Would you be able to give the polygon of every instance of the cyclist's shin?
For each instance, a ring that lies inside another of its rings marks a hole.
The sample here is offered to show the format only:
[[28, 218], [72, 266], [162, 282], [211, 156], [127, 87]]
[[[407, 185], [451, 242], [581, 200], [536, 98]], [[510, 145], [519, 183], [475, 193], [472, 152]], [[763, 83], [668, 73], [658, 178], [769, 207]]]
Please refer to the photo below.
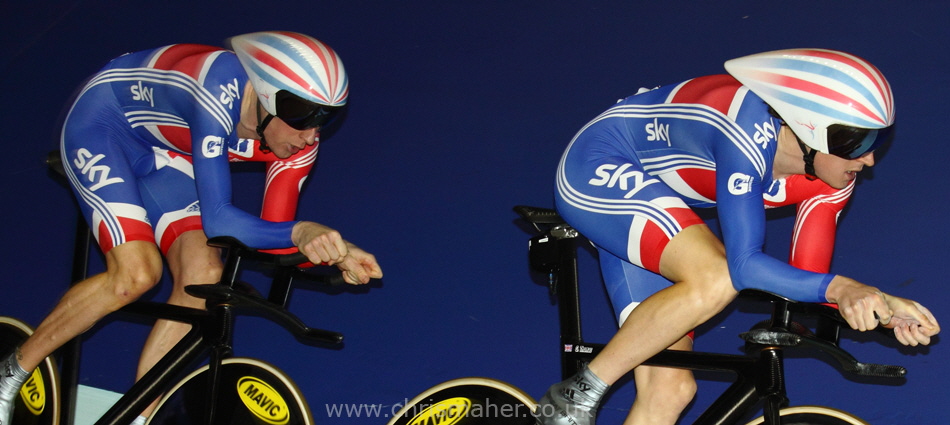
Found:
[[535, 415], [538, 425], [594, 425], [597, 408], [601, 399], [609, 386], [585, 367], [574, 376], [569, 379], [552, 386], [539, 402]]
[[16, 359], [16, 349], [11, 355], [0, 361], [0, 425], [11, 425], [11, 421], [15, 398], [25, 380], [26, 381], [30, 374], [26, 371], [22, 369]]

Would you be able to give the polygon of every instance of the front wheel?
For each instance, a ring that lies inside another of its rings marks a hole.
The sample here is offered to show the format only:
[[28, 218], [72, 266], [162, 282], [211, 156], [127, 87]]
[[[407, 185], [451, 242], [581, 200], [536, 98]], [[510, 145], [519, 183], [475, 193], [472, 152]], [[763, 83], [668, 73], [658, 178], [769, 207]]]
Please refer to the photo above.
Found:
[[537, 403], [528, 395], [507, 383], [489, 378], [470, 377], [451, 380], [430, 388], [407, 403], [392, 418], [386, 425], [535, 425], [535, 420], [532, 413]]
[[[850, 413], [827, 407], [821, 406], [795, 406], [785, 408], [780, 410], [781, 425], [871, 425]], [[759, 425], [764, 424], [764, 417], [759, 417], [746, 425]]]
[[213, 410], [215, 424], [245, 425], [313, 425], [313, 417], [300, 391], [287, 375], [275, 367], [259, 360], [247, 358], [228, 358], [223, 360], [215, 384], [218, 390], [212, 391], [207, 364], [189, 375], [163, 397], [158, 406], [147, 421], [147, 425], [206, 425], [209, 420], [209, 408]]
[[[58, 369], [52, 359], [48, 357], [33, 371], [31, 375], [21, 388], [15, 402], [12, 423], [19, 425], [58, 425], [60, 420], [59, 378]], [[23, 343], [33, 332], [32, 328], [20, 320], [8, 317], [0, 317], [0, 356], [6, 356]]]

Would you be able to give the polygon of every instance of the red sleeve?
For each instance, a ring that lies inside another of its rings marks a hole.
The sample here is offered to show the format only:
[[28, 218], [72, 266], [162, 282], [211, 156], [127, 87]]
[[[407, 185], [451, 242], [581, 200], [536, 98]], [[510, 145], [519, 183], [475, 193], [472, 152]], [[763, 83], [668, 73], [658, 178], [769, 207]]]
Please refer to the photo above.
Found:
[[290, 221], [295, 219], [301, 189], [312, 168], [317, 156], [317, 143], [299, 152], [291, 158], [284, 160], [278, 160], [267, 163], [266, 179], [261, 218], [271, 221]]
[[843, 189], [837, 190], [818, 180], [811, 181], [802, 176], [794, 176], [787, 181], [787, 189], [790, 199], [799, 199], [797, 212], [790, 252], [790, 264], [798, 268], [819, 273], [829, 273], [830, 265], [833, 254], [838, 216], [850, 198], [854, 186], [853, 182]]
[[[317, 157], [319, 142], [305, 148], [289, 158], [283, 159], [277, 157], [272, 153], [265, 153], [259, 150], [259, 140], [242, 139], [243, 145], [230, 151], [230, 161], [237, 162], [266, 162], [266, 180], [260, 218], [274, 222], [286, 222], [295, 220], [300, 193], [303, 184], [310, 172]], [[275, 253], [289, 253], [296, 252], [296, 248], [266, 250]]]

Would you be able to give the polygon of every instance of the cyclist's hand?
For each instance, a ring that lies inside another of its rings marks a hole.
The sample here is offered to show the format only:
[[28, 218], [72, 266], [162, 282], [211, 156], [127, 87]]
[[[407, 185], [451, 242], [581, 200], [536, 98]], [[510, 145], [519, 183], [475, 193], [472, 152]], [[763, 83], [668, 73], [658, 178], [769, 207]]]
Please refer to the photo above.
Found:
[[878, 289], [861, 283], [843, 276], [835, 276], [826, 292], [826, 297], [829, 302], [837, 303], [841, 315], [854, 330], [865, 331], [876, 328], [879, 323], [886, 324], [890, 322], [893, 313], [885, 299], [885, 295]]
[[884, 324], [885, 328], [893, 328], [896, 339], [904, 345], [915, 346], [919, 344], [928, 345], [932, 336], [940, 332], [939, 325], [933, 315], [927, 308], [912, 300], [885, 294], [885, 299], [893, 314], [889, 323]]
[[301, 221], [294, 226], [292, 232], [292, 241], [298, 248], [313, 264], [321, 264], [334, 265], [344, 260], [348, 252], [347, 244], [338, 231], [314, 222]]
[[368, 283], [370, 279], [378, 279], [383, 277], [382, 271], [374, 256], [350, 243], [347, 243], [348, 249], [348, 253], [342, 262], [338, 263], [337, 266], [342, 272], [344, 279], [347, 283], [356, 285]]

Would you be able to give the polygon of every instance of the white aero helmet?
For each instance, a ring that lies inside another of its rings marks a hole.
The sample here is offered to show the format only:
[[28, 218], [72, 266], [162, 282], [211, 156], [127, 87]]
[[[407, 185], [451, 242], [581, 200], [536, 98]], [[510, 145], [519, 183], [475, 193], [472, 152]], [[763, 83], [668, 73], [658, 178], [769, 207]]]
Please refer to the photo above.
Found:
[[258, 129], [259, 134], [274, 115], [295, 129], [302, 130], [326, 125], [345, 106], [348, 95], [348, 79], [341, 60], [334, 50], [320, 41], [304, 34], [280, 31], [264, 31], [235, 36], [226, 40], [226, 45], [234, 51], [246, 72], [262, 106], [270, 115]]
[[755, 54], [726, 61], [724, 67], [731, 75], [765, 101], [782, 119], [803, 143], [814, 150], [848, 159], [853, 159], [873, 150], [890, 138], [894, 122], [894, 102], [890, 85], [880, 71], [866, 60], [844, 52], [822, 49], [787, 49]]

